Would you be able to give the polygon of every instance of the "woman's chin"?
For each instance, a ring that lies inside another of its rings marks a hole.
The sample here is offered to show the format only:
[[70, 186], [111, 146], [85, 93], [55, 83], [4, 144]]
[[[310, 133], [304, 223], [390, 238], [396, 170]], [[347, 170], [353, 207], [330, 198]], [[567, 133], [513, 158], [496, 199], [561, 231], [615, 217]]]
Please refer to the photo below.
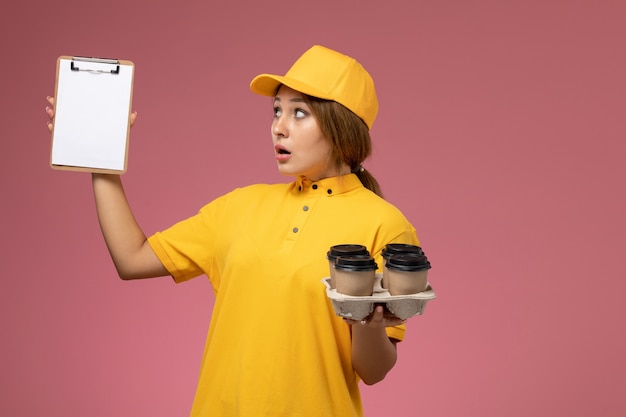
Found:
[[284, 165], [278, 164], [278, 171], [281, 175], [285, 176], [294, 177], [300, 175], [300, 174], [301, 173], [296, 170], [292, 169], [290, 169]]

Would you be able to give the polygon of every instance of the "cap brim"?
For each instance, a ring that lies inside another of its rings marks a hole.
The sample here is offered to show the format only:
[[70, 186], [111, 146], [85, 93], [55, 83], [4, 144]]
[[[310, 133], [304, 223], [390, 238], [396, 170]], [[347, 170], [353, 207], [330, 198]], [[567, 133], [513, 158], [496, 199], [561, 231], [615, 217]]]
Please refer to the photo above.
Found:
[[270, 74], [260, 74], [251, 81], [250, 86], [251, 91], [257, 94], [268, 96], [275, 96], [280, 85], [285, 85], [294, 90], [307, 95], [323, 99], [329, 100], [331, 99], [328, 94], [316, 89], [305, 83], [282, 76]]

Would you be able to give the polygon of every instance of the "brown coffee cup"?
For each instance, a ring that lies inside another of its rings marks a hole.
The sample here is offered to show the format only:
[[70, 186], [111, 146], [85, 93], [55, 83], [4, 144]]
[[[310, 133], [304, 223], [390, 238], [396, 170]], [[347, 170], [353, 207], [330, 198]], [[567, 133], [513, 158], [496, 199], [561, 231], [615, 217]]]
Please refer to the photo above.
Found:
[[419, 293], [427, 289], [428, 284], [427, 277], [428, 271], [431, 266], [425, 255], [409, 254], [405, 255], [392, 255], [387, 259], [383, 272], [384, 278], [383, 280], [390, 295], [403, 295]]
[[336, 291], [341, 294], [353, 296], [371, 296], [373, 292], [375, 280], [375, 274], [378, 267], [374, 259], [370, 256], [360, 255], [362, 256], [344, 257], [339, 257], [334, 264]]
[[369, 252], [365, 246], [358, 244], [339, 244], [331, 247], [327, 254], [327, 258], [329, 262], [330, 278], [330, 282], [331, 288], [336, 288], [335, 281], [335, 272], [334, 265], [338, 257], [346, 257], [358, 255], [365, 255], [369, 256]]
[[381, 282], [381, 286], [385, 289], [389, 289], [385, 278], [387, 274], [386, 267], [386, 263], [392, 255], [424, 255], [423, 250], [419, 246], [410, 244], [398, 243], [390, 243], [386, 245], [381, 254], [383, 259], [383, 277]]

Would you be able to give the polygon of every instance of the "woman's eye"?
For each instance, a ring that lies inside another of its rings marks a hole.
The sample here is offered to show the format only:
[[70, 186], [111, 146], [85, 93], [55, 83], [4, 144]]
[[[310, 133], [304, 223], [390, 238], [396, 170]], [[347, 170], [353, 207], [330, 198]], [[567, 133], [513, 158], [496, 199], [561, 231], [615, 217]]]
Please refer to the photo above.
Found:
[[300, 109], [296, 109], [295, 113], [295, 117], [298, 118], [302, 118], [306, 116], [307, 114], [304, 110]]
[[281, 114], [282, 113], [280, 108], [276, 107], [274, 107], [273, 111], [274, 117], [279, 117]]

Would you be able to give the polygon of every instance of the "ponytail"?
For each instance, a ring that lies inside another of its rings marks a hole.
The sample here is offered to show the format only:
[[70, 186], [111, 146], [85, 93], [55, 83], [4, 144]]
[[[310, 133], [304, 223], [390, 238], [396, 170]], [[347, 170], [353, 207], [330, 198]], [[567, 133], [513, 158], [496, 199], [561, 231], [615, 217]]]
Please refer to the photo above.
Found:
[[355, 173], [362, 184], [366, 188], [378, 195], [379, 197], [384, 198], [379, 184], [377, 180], [364, 168], [360, 166]]

